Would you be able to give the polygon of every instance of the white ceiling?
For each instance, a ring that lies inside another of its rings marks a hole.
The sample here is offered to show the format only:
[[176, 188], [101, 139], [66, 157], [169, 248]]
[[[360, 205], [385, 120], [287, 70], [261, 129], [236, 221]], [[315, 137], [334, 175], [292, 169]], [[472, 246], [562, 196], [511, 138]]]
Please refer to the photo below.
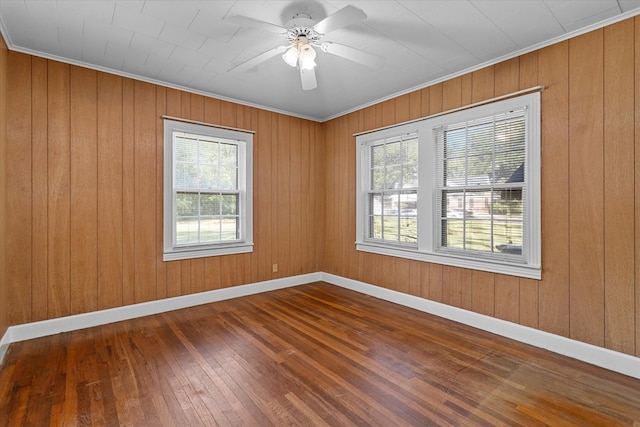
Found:
[[[0, 0], [0, 29], [10, 49], [76, 64], [319, 121], [323, 121], [384, 99], [416, 89], [466, 71], [511, 57], [626, 17], [640, 14], [640, 0], [594, 0], [572, 1], [551, 0], [335, 1], [316, 0], [306, 1], [222, 1], [122, 0], [118, 1], [62, 0]], [[298, 13], [308, 13], [314, 21], [319, 21], [348, 5], [362, 9], [368, 16], [362, 22], [333, 31], [323, 37], [323, 41], [332, 41], [382, 56], [387, 60], [382, 68], [374, 70], [348, 60], [318, 51], [316, 72], [318, 89], [302, 91], [298, 70], [287, 65], [278, 55], [245, 73], [229, 72], [231, 68], [263, 52], [287, 43], [281, 35], [255, 28], [244, 27], [222, 20], [226, 15], [242, 15], [283, 26]]]

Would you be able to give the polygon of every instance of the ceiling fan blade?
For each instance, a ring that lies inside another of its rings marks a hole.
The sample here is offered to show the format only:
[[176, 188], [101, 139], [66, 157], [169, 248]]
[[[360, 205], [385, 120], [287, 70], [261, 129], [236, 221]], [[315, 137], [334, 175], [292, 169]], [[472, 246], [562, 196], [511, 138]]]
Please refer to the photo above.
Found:
[[277, 55], [285, 52], [289, 46], [285, 45], [273, 48], [254, 57], [228, 70], [228, 71], [241, 72], [245, 72], [251, 69], [273, 57]]
[[330, 42], [325, 42], [321, 44], [321, 51], [338, 56], [361, 64], [374, 69], [379, 69], [384, 65], [385, 59], [377, 55], [344, 45]]
[[241, 15], [228, 15], [222, 19], [227, 22], [231, 22], [237, 24], [241, 26], [254, 27], [252, 28], [260, 29], [279, 34], [285, 34], [287, 31], [287, 29], [277, 25], [264, 21], [259, 20]]
[[315, 69], [306, 69], [300, 68], [300, 73], [302, 85], [303, 90], [311, 90], [317, 88], [317, 82], [315, 73]]
[[326, 34], [337, 29], [353, 24], [358, 23], [366, 18], [368, 16], [360, 9], [349, 5], [328, 16], [319, 22], [312, 28], [320, 34]]

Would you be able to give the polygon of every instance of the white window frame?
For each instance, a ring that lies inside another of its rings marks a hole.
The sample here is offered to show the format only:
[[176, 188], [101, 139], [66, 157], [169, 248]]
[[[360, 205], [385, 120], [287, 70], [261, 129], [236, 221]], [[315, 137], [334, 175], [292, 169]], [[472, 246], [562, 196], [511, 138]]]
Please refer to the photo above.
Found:
[[[361, 251], [465, 268], [535, 279], [541, 279], [541, 237], [540, 160], [540, 93], [537, 92], [442, 115], [435, 116], [356, 136], [357, 185], [358, 193], [356, 204], [356, 249]], [[446, 124], [479, 118], [525, 107], [526, 132], [525, 155], [525, 180], [527, 188], [527, 201], [524, 216], [522, 257], [496, 256], [480, 256], [476, 253], [449, 250], [440, 247], [439, 222], [437, 161], [438, 156], [434, 130]], [[418, 134], [419, 144], [419, 174], [417, 210], [418, 214], [418, 244], [414, 247], [368, 238], [367, 219], [368, 215], [367, 188], [369, 176], [368, 151], [375, 141], [414, 132]]]
[[[224, 255], [253, 252], [252, 168], [253, 162], [253, 133], [186, 122], [164, 119], [164, 154], [163, 229], [163, 260], [167, 261]], [[186, 245], [179, 245], [175, 244], [176, 236], [176, 210], [174, 182], [174, 132], [181, 132], [204, 136], [225, 141], [233, 141], [238, 147], [238, 182], [239, 204], [239, 239], [232, 241], [212, 242], [200, 244]]]

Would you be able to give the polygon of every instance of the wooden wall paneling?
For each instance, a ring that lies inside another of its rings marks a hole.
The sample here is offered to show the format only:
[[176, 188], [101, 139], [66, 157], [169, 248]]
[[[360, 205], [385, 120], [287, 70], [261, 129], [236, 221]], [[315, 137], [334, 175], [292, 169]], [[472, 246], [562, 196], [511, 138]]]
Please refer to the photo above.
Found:
[[[237, 255], [239, 270], [242, 274], [241, 281], [242, 284], [253, 283], [257, 281], [257, 256], [253, 253], [247, 253]], [[255, 108], [247, 106], [239, 106], [237, 113], [237, 124], [238, 128], [250, 130], [255, 130], [257, 123], [257, 116]], [[254, 266], [255, 268], [255, 275], [254, 272]]]
[[[339, 118], [336, 138], [338, 154], [338, 163], [337, 167], [338, 179], [338, 186], [337, 190], [339, 199], [347, 202], [346, 206], [339, 207], [340, 203], [334, 208], [340, 211], [339, 230], [340, 253], [338, 274], [348, 277], [350, 277], [351, 264], [355, 261], [353, 254], [353, 237], [355, 233], [355, 223], [351, 221], [356, 212], [351, 210], [351, 202], [355, 203], [355, 199], [349, 197], [350, 188], [355, 180], [355, 169], [353, 169], [351, 159], [355, 164], [355, 157], [351, 154], [353, 147], [349, 143], [349, 136], [353, 133], [349, 125], [349, 115]], [[351, 224], [354, 228], [352, 232]]]
[[515, 92], [519, 90], [520, 64], [520, 58], [516, 57], [497, 64], [494, 67], [495, 84], [494, 96], [499, 96]]
[[474, 303], [474, 297], [476, 300], [485, 298], [485, 296], [481, 294], [480, 290], [477, 290], [474, 295], [473, 280], [474, 270], [466, 269], [461, 269], [461, 308], [468, 310], [472, 310]]
[[570, 164], [569, 168], [570, 190], [569, 198], [570, 218], [569, 234], [570, 238], [570, 334], [571, 338], [603, 347], [604, 341], [604, 275], [603, 203], [604, 198], [603, 173], [603, 30], [597, 30], [569, 40], [569, 59], [570, 69], [569, 98], [570, 111], [569, 120], [569, 146]]
[[270, 129], [271, 133], [270, 140], [271, 160], [270, 165], [271, 193], [269, 194], [271, 201], [271, 237], [270, 246], [271, 260], [269, 266], [269, 270], [271, 272], [271, 278], [275, 278], [280, 277], [281, 272], [272, 272], [272, 265], [278, 262], [279, 255], [278, 248], [280, 244], [278, 225], [279, 218], [278, 217], [278, 200], [279, 194], [278, 190], [279, 180], [278, 172], [279, 160], [279, 122], [277, 113], [270, 115]]
[[98, 309], [103, 309], [117, 307], [123, 305], [123, 148], [123, 78], [105, 73], [98, 73], [97, 80], [97, 133], [98, 137], [97, 194], [98, 209], [97, 216], [98, 250], [98, 282], [97, 286], [98, 298]]
[[277, 234], [278, 246], [277, 251], [278, 277], [286, 277], [292, 269], [290, 262], [291, 256], [291, 240], [297, 236], [292, 236], [290, 224], [291, 218], [291, 167], [290, 163], [291, 149], [291, 136], [290, 129], [292, 117], [283, 115], [278, 115], [278, 137], [277, 141], [278, 153], [278, 167], [276, 170], [277, 175], [276, 198], [277, 202], [276, 207]]
[[408, 120], [414, 120], [422, 117], [425, 115], [422, 110], [423, 101], [422, 100], [422, 90], [417, 90], [409, 93], [409, 115]]
[[32, 249], [31, 268], [32, 272], [31, 301], [31, 321], [47, 320], [48, 310], [48, 263], [42, 261], [48, 259], [48, 146], [47, 131], [48, 127], [47, 74], [48, 61], [42, 58], [31, 57], [31, 68], [32, 104], [31, 110], [32, 118], [31, 122], [32, 130], [32, 183], [32, 237], [31, 241]]
[[135, 202], [134, 220], [135, 224], [135, 302], [144, 302], [156, 299], [156, 214], [155, 210], [157, 193], [156, 180], [156, 109], [156, 93], [154, 85], [142, 82], [134, 81], [134, 113], [135, 117], [134, 124]]
[[335, 133], [336, 119], [325, 124], [323, 132], [326, 158], [325, 163], [325, 177], [326, 187], [325, 204], [322, 208], [326, 222], [326, 227], [325, 231], [326, 241], [330, 243], [325, 246], [323, 265], [326, 272], [336, 274], [337, 269], [336, 240], [337, 236], [336, 229], [339, 219], [337, 207], [339, 201], [336, 197], [336, 189], [338, 185], [337, 177]]
[[410, 94], [399, 95], [395, 100], [395, 123], [400, 123], [408, 121], [411, 117], [410, 110], [410, 101], [411, 99]]
[[519, 323], [519, 305], [520, 297], [519, 292], [520, 288], [519, 284], [519, 280], [514, 280], [513, 277], [500, 274], [495, 274], [495, 302], [494, 317], [516, 323]]
[[442, 278], [443, 274], [443, 266], [440, 264], [431, 264], [425, 263], [424, 269], [428, 268], [429, 272], [429, 292], [427, 298], [433, 301], [439, 302], [443, 302], [443, 282]]
[[306, 273], [318, 271], [313, 268], [313, 258], [315, 255], [313, 239], [313, 226], [316, 216], [312, 208], [311, 199], [311, 195], [314, 191], [312, 178], [313, 174], [313, 167], [314, 163], [311, 155], [312, 151], [311, 140], [312, 124], [308, 121], [302, 121], [301, 126], [300, 151], [301, 158], [300, 165], [301, 192], [300, 196], [301, 214], [301, 243], [302, 259], [301, 272]]
[[302, 188], [301, 175], [302, 160], [301, 139], [301, 120], [296, 118], [291, 118], [290, 123], [290, 143], [289, 147], [290, 169], [290, 221], [289, 221], [291, 240], [290, 241], [290, 257], [288, 263], [290, 266], [290, 275], [297, 275], [301, 273], [302, 257], [302, 241], [303, 237], [302, 228], [302, 217], [304, 214], [301, 203]]
[[135, 101], [134, 90], [134, 81], [130, 79], [123, 79], [122, 134], [123, 143], [122, 147], [123, 179], [122, 185], [123, 197], [123, 228], [122, 232], [123, 238], [123, 277], [122, 296], [124, 305], [134, 304], [135, 300], [135, 230], [136, 226], [135, 221], [135, 155], [134, 132], [134, 105]]
[[539, 299], [538, 292], [539, 294], [538, 281], [536, 280], [524, 278], [520, 278], [519, 293], [520, 298], [519, 307], [520, 324], [534, 328], [539, 328]]
[[[190, 260], [191, 274], [190, 273], [191, 281], [191, 291], [195, 293], [205, 291], [205, 269], [204, 267], [205, 263], [204, 258], [195, 258]], [[190, 94], [190, 119], [201, 122], [205, 122], [205, 105], [203, 96], [194, 94]], [[159, 144], [157, 149], [161, 149], [162, 146]]]
[[431, 115], [444, 111], [443, 87], [443, 83], [439, 83], [434, 85], [429, 88], [429, 115]]
[[[0, 36], [0, 200], [2, 200], [2, 207], [6, 206], [7, 196], [6, 178], [7, 172], [6, 152], [7, 144], [7, 121], [8, 115], [7, 111], [8, 51], [6, 44], [2, 36]], [[4, 208], [0, 210], [0, 334], [4, 336], [9, 326], [8, 311], [8, 300], [7, 296], [9, 283], [8, 281], [6, 265], [6, 234], [7, 212]]]
[[[410, 260], [409, 267], [409, 284], [407, 292], [411, 295], [418, 296], [420, 297], [428, 294], [429, 281], [428, 264], [420, 261]], [[424, 264], [428, 268], [423, 268]]]
[[264, 281], [272, 278], [272, 241], [274, 240], [272, 223], [273, 201], [271, 165], [272, 161], [272, 151], [271, 126], [273, 113], [261, 109], [258, 114], [258, 123], [254, 143], [254, 149], [257, 161], [254, 165], [254, 199], [256, 203], [254, 207], [254, 237], [255, 241], [254, 250], [258, 256], [258, 264], [259, 280]]
[[[520, 298], [520, 320], [522, 324], [533, 327], [537, 327], [539, 319], [539, 296], [538, 281], [524, 279], [520, 279], [520, 288], [519, 292]], [[538, 85], [538, 52], [535, 51], [520, 57], [520, 89], [526, 89]]]
[[326, 146], [323, 139], [323, 130], [320, 124], [314, 123], [312, 127], [311, 140], [313, 152], [313, 167], [312, 167], [314, 183], [312, 197], [312, 211], [314, 215], [315, 222], [312, 236], [315, 243], [314, 267], [313, 271], [323, 271], [324, 263], [323, 259], [326, 242], [326, 218], [324, 214], [324, 209], [326, 198], [326, 188], [325, 173], [327, 161], [326, 158]]
[[49, 277], [48, 318], [52, 318], [64, 316], [71, 314], [70, 305], [70, 257], [69, 242], [71, 230], [70, 219], [70, 155], [69, 66], [58, 62], [49, 61], [48, 66], [48, 145], [48, 191], [49, 195], [48, 218], [48, 267]]
[[473, 103], [485, 100], [494, 97], [495, 91], [495, 66], [488, 66], [472, 73], [472, 98], [471, 102]]
[[431, 289], [431, 264], [426, 262], [416, 261], [412, 268], [418, 270], [417, 275], [419, 278], [419, 287], [416, 295], [426, 299], [430, 299]]
[[421, 106], [421, 116], [424, 117], [429, 115], [433, 113], [431, 113], [430, 87], [427, 87], [420, 90]]
[[640, 357], [640, 245], [640, 208], [640, 169], [640, 86], [637, 76], [640, 76], [640, 15], [634, 18], [635, 33], [634, 38], [635, 44], [634, 48], [635, 56], [635, 89], [634, 93], [635, 103], [635, 151], [634, 155], [635, 173], [635, 177], [634, 181], [635, 185], [635, 231], [634, 235], [635, 247], [635, 307], [636, 314], [635, 331], [635, 355]]
[[443, 294], [442, 303], [456, 307], [462, 307], [462, 269], [456, 267], [446, 266], [442, 266], [442, 282]]
[[[182, 295], [182, 261], [170, 261], [166, 263], [166, 277], [167, 297], [173, 297]], [[165, 96], [166, 114], [173, 117], [182, 117], [182, 94], [178, 89], [167, 88]], [[164, 245], [163, 240], [159, 244]], [[213, 289], [212, 285], [209, 289]]]
[[442, 83], [442, 110], [445, 111], [453, 109], [462, 106], [462, 77], [458, 77], [446, 81]]
[[395, 258], [395, 274], [390, 278], [393, 286], [393, 289], [409, 295], [411, 287], [410, 282], [411, 278], [410, 269], [411, 260], [404, 258]]
[[461, 77], [461, 105], [468, 105], [472, 103], [473, 89], [474, 82], [473, 81], [473, 74], [466, 74]]
[[539, 285], [539, 295], [540, 329], [567, 337], [569, 336], [569, 201], [568, 104], [568, 76], [569, 72], [568, 55], [569, 42], [562, 42], [545, 48], [539, 51], [539, 82], [546, 87], [541, 95], [541, 139], [541, 189], [542, 207], [541, 211], [542, 243], [542, 279]]
[[10, 325], [32, 321], [32, 272], [31, 267], [32, 251], [31, 247], [32, 227], [32, 190], [31, 186], [32, 164], [32, 139], [31, 56], [9, 52], [8, 57], [6, 97], [7, 95], [7, 129], [5, 154], [6, 170], [6, 201], [2, 203], [6, 213], [6, 239], [7, 305], [8, 320]]
[[475, 312], [491, 316], [495, 316], [495, 274], [481, 271], [472, 271], [472, 302], [471, 309]]
[[168, 294], [167, 283], [167, 264], [163, 260], [164, 224], [164, 121], [161, 116], [167, 114], [167, 88], [162, 86], [156, 86], [156, 115], [155, 119], [156, 127], [156, 176], [155, 180], [156, 184], [156, 233], [155, 258], [156, 270], [156, 294], [158, 299], [167, 298]]
[[627, 20], [604, 28], [604, 243], [604, 281], [605, 293], [604, 310], [605, 347], [629, 354], [635, 352], [635, 304], [634, 263], [635, 259], [634, 246], [634, 217], [629, 214], [635, 210], [634, 189], [634, 59], [634, 21]]
[[380, 122], [378, 127], [390, 126], [397, 123], [396, 118], [396, 98], [392, 98], [382, 102], [378, 104], [380, 108]]
[[345, 249], [348, 255], [348, 263], [346, 272], [347, 276], [353, 278], [358, 276], [358, 268], [360, 261], [361, 252], [357, 251], [354, 243], [356, 236], [356, 198], [359, 196], [356, 188], [356, 153], [357, 149], [354, 134], [360, 131], [360, 113], [352, 113], [347, 116], [348, 123], [343, 143], [345, 152], [345, 161], [347, 200], [348, 200], [345, 221], [346, 225], [346, 229], [344, 237]]
[[97, 171], [98, 167], [97, 146], [97, 72], [86, 68], [70, 66], [70, 146], [71, 156], [70, 160], [71, 186], [70, 190], [71, 200], [71, 236], [70, 240], [71, 260], [71, 314], [91, 312], [97, 310], [97, 243], [98, 239], [97, 228]]

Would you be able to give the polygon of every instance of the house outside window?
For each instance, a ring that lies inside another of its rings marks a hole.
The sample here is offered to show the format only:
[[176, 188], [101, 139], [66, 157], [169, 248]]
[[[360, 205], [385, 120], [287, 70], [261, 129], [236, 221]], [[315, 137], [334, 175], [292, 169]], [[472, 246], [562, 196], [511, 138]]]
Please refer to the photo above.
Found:
[[164, 182], [164, 260], [172, 260], [248, 252], [252, 252], [252, 143], [253, 135], [249, 133], [165, 119]]

